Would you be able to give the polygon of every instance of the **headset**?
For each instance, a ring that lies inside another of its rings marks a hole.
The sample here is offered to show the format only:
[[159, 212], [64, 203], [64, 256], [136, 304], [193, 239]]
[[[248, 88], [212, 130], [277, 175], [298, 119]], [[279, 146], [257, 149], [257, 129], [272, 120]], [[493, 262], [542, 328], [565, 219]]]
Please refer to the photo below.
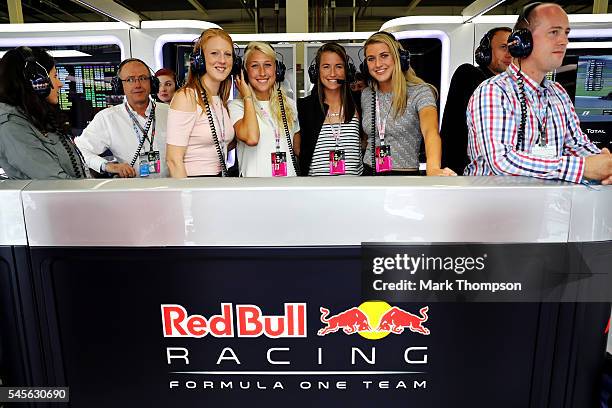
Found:
[[[514, 29], [508, 38], [508, 49], [511, 55], [515, 58], [525, 58], [529, 56], [533, 49], [533, 39], [531, 31], [527, 28], [515, 28], [524, 22], [529, 25], [528, 19], [530, 14], [535, 8], [543, 3], [539, 2], [535, 2], [526, 5], [522, 10]], [[524, 88], [524, 79], [520, 67], [520, 59], [519, 61], [519, 69], [517, 81], [519, 89], [519, 98], [521, 114], [521, 119], [519, 124], [519, 128], [517, 132], [517, 150], [524, 150], [525, 146], [525, 130], [526, 124], [527, 106]]]
[[[342, 83], [347, 82], [351, 83], [355, 81], [356, 68], [351, 57], [348, 54], [343, 46], [334, 42], [333, 42], [322, 45], [321, 48], [328, 44], [333, 44], [341, 48], [345, 55], [344, 65], [345, 65], [346, 76]], [[319, 77], [320, 54], [317, 50], [317, 54], [309, 66], [308, 71], [309, 79], [312, 84], [317, 84]], [[322, 52], [335, 52], [332, 50], [326, 50]]]
[[[281, 84], [284, 81], [286, 72], [286, 67], [283, 60], [283, 55], [276, 51], [272, 45], [268, 44], [275, 53], [277, 57], [275, 59], [275, 80], [278, 85], [277, 88], [277, 95], [279, 102], [284, 130], [292, 163], [297, 176], [300, 176], [300, 171], [299, 164], [295, 155], [289, 130], [286, 112], [282, 97]], [[243, 66], [243, 79], [248, 82], [248, 76], [246, 71], [246, 67]], [[248, 48], [248, 46], [245, 50], [245, 55]], [[246, 58], [245, 63], [246, 65]]]
[[159, 91], [160, 83], [159, 79], [155, 76], [155, 72], [143, 61], [137, 58], [128, 58], [120, 63], [119, 67], [118, 67], [116, 76], [113, 77], [111, 81], [111, 86], [115, 95], [124, 95], [123, 82], [119, 76], [120, 71], [127, 63], [134, 62], [139, 62], [145, 66], [146, 66], [149, 71], [150, 75], [149, 79], [151, 88], [150, 93], [152, 95], [156, 95]]
[[[508, 49], [511, 55], [516, 58], [525, 58], [529, 56], [533, 49], [533, 39], [531, 31], [527, 28], [515, 28], [508, 38]], [[527, 5], [523, 8], [515, 26], [515, 27], [521, 25], [523, 21], [528, 25], [529, 25], [528, 17], [535, 8], [543, 3], [539, 2], [535, 2]]]
[[[202, 51], [200, 44], [202, 36], [206, 31], [204, 31], [199, 37], [194, 40], [192, 49], [193, 50], [189, 58], [190, 68], [191, 72], [195, 73], [196, 75], [200, 76], [206, 73], [206, 64], [205, 57]], [[232, 43], [232, 66], [231, 70], [230, 75], [235, 76], [239, 75], [240, 71], [242, 67], [242, 59], [236, 51], [237, 47], [236, 44]]]
[[[410, 61], [411, 57], [410, 52], [402, 47], [401, 45], [392, 34], [384, 31], [380, 31], [372, 35], [382, 34], [387, 36], [391, 38], [397, 45], [397, 50], [399, 55], [400, 67], [402, 72], [408, 71], [410, 67]], [[368, 82], [372, 79], [367, 66], [367, 61], [365, 57], [365, 46], [363, 49], [364, 57], [360, 64], [360, 71], [363, 75], [365, 80]]]
[[34, 93], [42, 98], [45, 98], [50, 95], [51, 90], [53, 87], [51, 79], [49, 76], [48, 72], [36, 59], [31, 48], [24, 46], [16, 48], [17, 50], [24, 59], [25, 63], [23, 70], [25, 81], [30, 84]]
[[475, 51], [475, 60], [477, 64], [481, 67], [488, 67], [491, 62], [492, 58], [492, 46], [491, 42], [493, 37], [499, 28], [493, 28], [486, 33], [482, 38], [478, 46]]
[[[275, 63], [275, 78], [276, 83], [280, 84], [284, 81], [286, 73], [286, 66], [284, 63], [284, 59], [283, 55], [275, 50], [271, 44], [268, 44], [276, 54]], [[243, 75], [243, 79], [248, 82], [248, 76], [246, 68], [246, 60], [244, 60], [244, 65], [242, 65]], [[244, 55], [249, 48], [248, 45], [245, 49]]]

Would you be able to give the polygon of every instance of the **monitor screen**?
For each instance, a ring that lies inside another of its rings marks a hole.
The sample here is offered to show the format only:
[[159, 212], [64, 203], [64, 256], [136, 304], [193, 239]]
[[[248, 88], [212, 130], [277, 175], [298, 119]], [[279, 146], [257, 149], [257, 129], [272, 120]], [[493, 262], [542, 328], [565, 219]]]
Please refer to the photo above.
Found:
[[68, 116], [75, 135], [79, 135], [96, 113], [105, 108], [122, 102], [123, 97], [114, 95], [110, 82], [115, 75], [118, 65], [114, 63], [58, 63], [56, 67], [59, 79], [63, 84], [59, 97], [59, 106]]
[[[64, 44], [43, 47], [54, 59], [58, 77], [62, 84], [59, 96], [59, 106], [71, 125], [73, 136], [79, 136], [98, 111], [105, 108], [122, 102], [124, 97], [113, 95], [110, 82], [115, 75], [122, 57], [121, 47], [117, 44], [98, 44], [76, 45]], [[0, 53], [8, 51], [11, 47], [0, 47]]]
[[579, 56], [577, 67], [575, 99], [575, 105], [576, 111], [580, 118], [581, 122], [593, 122], [612, 121], [612, 56], [608, 55], [602, 56]]
[[190, 57], [193, 49], [192, 45], [178, 44], [176, 47], [176, 54], [177, 56], [176, 60], [176, 64], [174, 68], [177, 74], [177, 78], [179, 82], [184, 84], [186, 82], [188, 75], [190, 63]]
[[549, 78], [559, 82], [566, 90], [573, 100], [576, 112], [580, 120], [581, 128], [590, 139], [600, 148], [612, 148], [612, 50], [604, 48], [568, 48], [562, 66], [548, 76]]

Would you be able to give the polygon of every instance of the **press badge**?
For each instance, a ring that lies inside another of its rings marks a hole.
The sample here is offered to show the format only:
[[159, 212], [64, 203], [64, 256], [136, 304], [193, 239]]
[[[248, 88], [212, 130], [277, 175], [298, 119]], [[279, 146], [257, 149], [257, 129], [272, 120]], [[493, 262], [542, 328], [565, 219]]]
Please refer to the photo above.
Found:
[[272, 177], [287, 177], [287, 165], [286, 152], [271, 152]]
[[537, 143], [533, 148], [531, 152], [531, 154], [537, 157], [547, 159], [551, 159], [558, 158], [557, 149], [556, 151], [556, 146], [552, 145], [541, 146]]
[[329, 150], [329, 164], [330, 174], [333, 175], [341, 174], [345, 174], [345, 154], [344, 150]]
[[148, 158], [148, 154], [142, 154], [138, 157], [140, 158], [139, 163], [139, 177], [148, 177], [150, 174], [150, 164]]
[[375, 163], [376, 165], [376, 172], [386, 172], [392, 170], [392, 163], [390, 147], [389, 145], [383, 145], [376, 147], [375, 153], [376, 157]]
[[159, 151], [150, 151], [147, 153], [147, 157], [149, 164], [149, 173], [154, 174], [160, 173], [161, 168], [160, 159], [160, 155]]

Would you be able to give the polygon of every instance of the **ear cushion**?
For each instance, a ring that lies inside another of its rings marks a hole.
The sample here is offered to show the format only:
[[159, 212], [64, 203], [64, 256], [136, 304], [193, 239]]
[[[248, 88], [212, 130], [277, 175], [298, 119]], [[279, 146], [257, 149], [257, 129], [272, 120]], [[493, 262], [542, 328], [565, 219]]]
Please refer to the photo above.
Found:
[[316, 84], [318, 79], [319, 74], [318, 71], [318, 67], [316, 63], [316, 57], [311, 63], [308, 68], [308, 73], [309, 79], [311, 84]]
[[530, 30], [526, 29], [519, 29], [513, 31], [508, 38], [508, 49], [511, 55], [516, 58], [524, 58], [530, 55], [533, 49], [533, 38]]
[[47, 74], [37, 73], [29, 73], [31, 74], [26, 73], [28, 80], [29, 80], [33, 90], [36, 94], [42, 97], [47, 97], [50, 93], [52, 88], [52, 84], [50, 79]]
[[118, 75], [115, 75], [111, 80], [111, 86], [114, 94], [117, 95], [124, 95], [123, 84]]
[[230, 75], [234, 76], [238, 76], [242, 68], [243, 64], [242, 58], [239, 56], [234, 52], [233, 55], [233, 60], [232, 69], [230, 73]]
[[285, 78], [286, 68], [285, 64], [277, 59], [276, 62], [276, 81], [277, 83], [281, 83], [283, 82]]
[[18, 50], [21, 55], [25, 60], [25, 64], [23, 70], [25, 80], [29, 83], [32, 88], [32, 91], [37, 95], [44, 98], [50, 94], [52, 87], [52, 82], [45, 68], [38, 63], [31, 50], [29, 47], [19, 47]]
[[349, 84], [355, 81], [356, 71], [357, 71], [355, 66], [351, 59], [350, 61], [350, 56], [347, 55], [348, 59], [346, 63], [346, 80]]
[[492, 57], [491, 41], [492, 37], [492, 33], [493, 32], [489, 31], [482, 37], [478, 47], [477, 47], [475, 51], [475, 60], [478, 65], [482, 67], [487, 67], [491, 63]]
[[403, 72], [405, 72], [409, 70], [410, 66], [410, 52], [407, 50], [400, 48], [398, 48], [399, 55], [400, 59], [400, 67]]
[[204, 74], [206, 71], [206, 66], [204, 57], [202, 54], [200, 49], [199, 49], [191, 54], [189, 59], [191, 72], [192, 72], [199, 76]]
[[151, 93], [152, 95], [156, 95], [159, 93], [160, 83], [160, 79], [154, 76], [151, 76], [150, 82], [151, 89]]
[[372, 79], [367, 66], [367, 62], [364, 58], [363, 62], [362, 60], [359, 67], [361, 73], [363, 76], [366, 83], [370, 82]]

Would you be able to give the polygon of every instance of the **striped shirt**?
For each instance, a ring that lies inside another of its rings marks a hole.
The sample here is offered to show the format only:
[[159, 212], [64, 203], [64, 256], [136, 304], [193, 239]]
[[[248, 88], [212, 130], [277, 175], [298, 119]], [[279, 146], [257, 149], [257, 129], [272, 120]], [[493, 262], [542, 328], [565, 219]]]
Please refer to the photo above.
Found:
[[[322, 127], [315, 147], [312, 161], [308, 176], [319, 176], [330, 175], [330, 167], [329, 154], [330, 150], [344, 150], [345, 156], [345, 175], [353, 175], [358, 176], [362, 174], [363, 170], [363, 165], [361, 157], [359, 120], [355, 115], [350, 123], [340, 123], [340, 135], [338, 139], [338, 146], [336, 149], [336, 144], [331, 125], [325, 122]], [[337, 128], [338, 124], [333, 126]]]
[[[585, 157], [601, 152], [580, 129], [578, 117], [568, 94], [560, 84], [545, 79], [540, 85], [523, 73], [527, 112], [525, 126], [524, 147], [517, 151], [518, 133], [521, 120], [521, 109], [518, 79], [518, 67], [512, 63], [505, 72], [485, 81], [476, 89], [469, 102], [467, 111], [468, 139], [468, 153], [471, 162], [465, 169], [464, 175], [510, 175], [527, 176], [548, 179], [559, 179], [578, 183], [582, 180], [585, 164]], [[556, 157], [546, 157], [534, 154], [534, 148], [539, 143], [540, 128], [549, 146], [553, 146], [556, 151]]]

